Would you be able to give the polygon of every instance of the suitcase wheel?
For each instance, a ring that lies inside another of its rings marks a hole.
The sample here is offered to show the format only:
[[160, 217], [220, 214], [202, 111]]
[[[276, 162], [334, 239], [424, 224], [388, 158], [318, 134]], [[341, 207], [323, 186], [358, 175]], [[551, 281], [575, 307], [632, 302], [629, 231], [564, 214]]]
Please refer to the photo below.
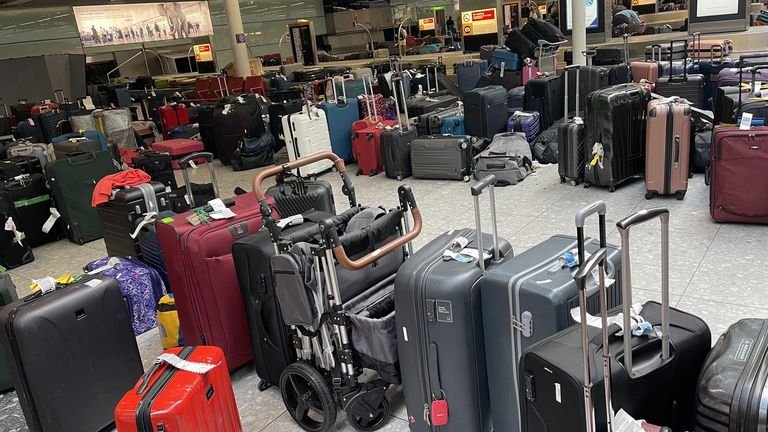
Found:
[[463, 178], [463, 182], [468, 182], [470, 181], [470, 177], [468, 176], [464, 176]]
[[586, 183], [585, 181], [584, 188], [590, 188], [591, 186], [591, 184], [590, 183]]
[[403, 176], [401, 175], [399, 175], [395, 178], [399, 181], [402, 181], [403, 180]]
[[560, 176], [560, 181], [561, 185], [562, 183], [566, 183], [566, 177], [564, 176]]
[[356, 174], [358, 176], [362, 175], [362, 170], [358, 170]]
[[272, 387], [272, 384], [266, 381], [263, 380], [259, 382], [258, 387], [259, 392], [263, 392]]
[[656, 195], [656, 193], [652, 191], [648, 191], [645, 195], [645, 199], [649, 200], [655, 197]]
[[364, 432], [380, 430], [388, 420], [390, 409], [390, 405], [383, 393], [378, 402], [375, 406], [365, 399], [368, 399], [366, 394], [360, 394], [359, 397], [361, 400], [361, 411], [368, 411], [370, 416], [357, 416], [348, 411], [348, 421], [355, 430]]
[[679, 191], [675, 194], [677, 200], [683, 200], [686, 194], [686, 191]]
[[614, 186], [609, 186], [608, 190], [610, 194], [611, 193], [614, 193], [616, 191], [616, 187]]
[[283, 401], [285, 406], [292, 417], [304, 430], [316, 432], [331, 432], [336, 422], [337, 410], [333, 395], [325, 379], [317, 370], [305, 363], [299, 362], [290, 365], [280, 374], [280, 388]]

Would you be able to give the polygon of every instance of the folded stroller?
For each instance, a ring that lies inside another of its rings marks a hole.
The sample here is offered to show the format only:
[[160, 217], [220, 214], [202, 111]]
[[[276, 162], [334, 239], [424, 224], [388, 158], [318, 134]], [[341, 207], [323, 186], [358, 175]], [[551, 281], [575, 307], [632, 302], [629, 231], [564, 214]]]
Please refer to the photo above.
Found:
[[[292, 341], [298, 361], [285, 368], [280, 376], [279, 385], [285, 406], [296, 422], [306, 431], [325, 432], [333, 429], [338, 409], [346, 411], [349, 422], [357, 430], [374, 431], [384, 426], [389, 414], [389, 403], [385, 395], [389, 385], [400, 383], [394, 305], [394, 278], [397, 270], [412, 252], [411, 241], [419, 235], [422, 227], [421, 216], [410, 187], [403, 185], [398, 189], [400, 207], [389, 211], [357, 205], [352, 186], [341, 159], [333, 153], [323, 152], [263, 171], [254, 179], [254, 193], [259, 200], [264, 221], [278, 254], [271, 258], [277, 297], [285, 325], [290, 327]], [[324, 159], [331, 160], [342, 177], [344, 194], [349, 198], [351, 209], [289, 234], [283, 234], [282, 229], [291, 219], [276, 221], [261, 186], [265, 179]], [[379, 376], [366, 381], [363, 369], [373, 370]], [[413, 228], [410, 227], [409, 212], [413, 218]]]

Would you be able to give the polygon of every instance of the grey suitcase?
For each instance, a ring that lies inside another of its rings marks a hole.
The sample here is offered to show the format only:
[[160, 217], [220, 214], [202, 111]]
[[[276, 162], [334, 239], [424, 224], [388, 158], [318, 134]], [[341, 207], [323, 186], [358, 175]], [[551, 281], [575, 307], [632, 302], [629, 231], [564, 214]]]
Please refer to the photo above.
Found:
[[419, 136], [439, 134], [444, 119], [448, 117], [464, 114], [464, 109], [462, 104], [459, 102], [449, 107], [441, 108], [433, 112], [418, 116], [416, 122], [417, 131]]
[[411, 144], [411, 169], [413, 177], [422, 179], [455, 180], [469, 181], [472, 173], [473, 156], [472, 151], [473, 137], [467, 136], [432, 135], [415, 139]]
[[458, 87], [463, 92], [467, 92], [474, 89], [478, 85], [478, 81], [488, 72], [488, 60], [483, 60], [475, 61], [474, 59], [454, 64], [455, 73], [458, 78]]
[[[574, 117], [570, 119], [566, 112], [566, 121], [558, 126], [558, 170], [561, 184], [569, 180], [571, 185], [577, 185], [583, 181], [584, 175], [584, 121], [579, 117], [580, 99], [580, 83], [579, 78], [581, 67], [577, 65], [565, 67], [564, 74], [568, 74], [569, 70], [576, 69], [575, 90], [576, 104]], [[565, 78], [565, 106], [568, 106], [568, 88], [570, 80]]]
[[[658, 79], [656, 83], [654, 92], [660, 96], [669, 97], [678, 96], [690, 102], [692, 106], [700, 109], [704, 109], [704, 87], [705, 83], [704, 76], [700, 74], [688, 74], [687, 58], [683, 65], [683, 71], [682, 75], [675, 75], [673, 71], [673, 63], [670, 59], [670, 75]], [[685, 39], [680, 41], [671, 41], [670, 46], [676, 42], [688, 43]]]
[[[486, 370], [479, 283], [488, 269], [492, 270], [512, 256], [512, 248], [507, 241], [485, 234], [478, 236], [481, 231], [479, 216], [479, 196], [488, 186], [492, 204], [494, 176], [489, 176], [471, 188], [474, 198], [477, 230], [467, 229], [452, 230], [438, 237], [419, 250], [399, 268], [395, 281], [395, 304], [399, 355], [404, 394], [411, 432], [488, 432], [492, 431]], [[468, 239], [468, 248], [485, 251], [483, 260], [472, 259], [470, 263], [443, 259], [444, 254], [461, 237]], [[448, 404], [449, 418], [446, 425], [437, 428], [432, 426], [436, 412], [433, 407], [438, 404]], [[497, 232], [495, 222], [495, 205], [492, 206], [493, 233]]]
[[[586, 253], [592, 254], [606, 244], [605, 217], [606, 208], [604, 202], [596, 202], [579, 212], [576, 218], [577, 236], [557, 235], [493, 269], [481, 283], [481, 294], [483, 306], [483, 326], [485, 334], [486, 360], [494, 426], [495, 431], [521, 432], [519, 405], [521, 396], [518, 392], [521, 380], [516, 365], [528, 347], [575, 324], [570, 315], [570, 310], [578, 306], [578, 288], [573, 278], [573, 272], [578, 270], [578, 266], [573, 268], [565, 267], [553, 272], [551, 268], [560, 260], [563, 254], [570, 253], [584, 263]], [[607, 276], [618, 281], [621, 267], [621, 254], [616, 246], [608, 246]], [[586, 241], [584, 234], [584, 219], [592, 213], [599, 213], [601, 239]], [[597, 294], [597, 282], [592, 278], [588, 292], [587, 310], [591, 315], [599, 314], [599, 298]], [[610, 287], [607, 304], [612, 308], [621, 305], [621, 289], [617, 282]]]
[[490, 86], [479, 88], [466, 93], [464, 97], [465, 109], [465, 128], [467, 135], [482, 138], [491, 138], [498, 133], [506, 130], [508, 117], [507, 106], [507, 91], [504, 87], [498, 86]]
[[517, 111], [524, 111], [525, 86], [519, 86], [509, 90], [507, 97], [507, 110], [510, 115]]

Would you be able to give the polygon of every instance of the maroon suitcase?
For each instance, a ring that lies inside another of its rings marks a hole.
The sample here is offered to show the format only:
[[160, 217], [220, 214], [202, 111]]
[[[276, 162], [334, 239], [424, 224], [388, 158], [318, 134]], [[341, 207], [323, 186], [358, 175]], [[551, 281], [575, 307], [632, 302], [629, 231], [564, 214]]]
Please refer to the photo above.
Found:
[[768, 162], [768, 128], [755, 128], [744, 130], [734, 127], [718, 127], [714, 130], [712, 144], [712, 155], [710, 177], [710, 211], [715, 221], [743, 223], [768, 224]]

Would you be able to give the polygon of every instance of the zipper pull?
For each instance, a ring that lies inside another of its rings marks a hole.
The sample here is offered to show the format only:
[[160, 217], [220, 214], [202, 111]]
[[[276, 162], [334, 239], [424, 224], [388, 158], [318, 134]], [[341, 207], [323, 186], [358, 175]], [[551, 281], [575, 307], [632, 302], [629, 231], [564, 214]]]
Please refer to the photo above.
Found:
[[429, 404], [426, 404], [425, 402], [424, 406], [423, 419], [426, 424], [430, 426], [431, 426], [431, 423], [429, 409]]

